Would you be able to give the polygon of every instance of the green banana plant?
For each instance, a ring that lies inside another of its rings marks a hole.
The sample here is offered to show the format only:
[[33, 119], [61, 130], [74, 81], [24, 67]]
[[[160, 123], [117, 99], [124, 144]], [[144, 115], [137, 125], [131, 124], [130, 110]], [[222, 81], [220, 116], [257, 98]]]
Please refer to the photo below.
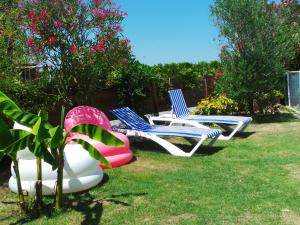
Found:
[[[36, 140], [36, 130], [32, 129], [32, 132], [27, 132], [18, 130], [14, 132], [11, 130], [10, 140], [13, 140], [17, 142], [23, 140], [27, 144], [23, 144], [12, 150], [10, 148], [15, 146], [9, 145], [12, 143], [4, 143], [4, 141], [1, 137], [0, 142], [0, 146], [2, 142], [2, 155], [9, 155], [14, 163], [13, 167], [15, 171], [17, 181], [19, 198], [22, 203], [22, 208], [26, 205], [22, 191], [20, 180], [19, 170], [18, 166], [17, 151], [22, 150], [26, 147], [37, 157], [37, 171], [36, 194], [36, 206], [40, 207], [42, 203], [42, 178], [41, 163], [41, 159], [43, 159], [54, 167], [56, 163], [54, 158], [47, 150], [44, 146]], [[33, 114], [24, 112], [8, 97], [4, 93], [0, 92], [0, 112], [9, 119], [31, 128], [37, 127], [41, 117]], [[19, 137], [18, 133], [24, 134], [24, 136]], [[13, 154], [8, 154], [11, 150]], [[3, 127], [3, 122], [0, 126]], [[18, 138], [21, 138], [19, 141]]]
[[18, 150], [22, 150], [27, 146], [31, 146], [34, 136], [29, 132], [21, 130], [17, 130], [9, 129], [9, 128], [5, 122], [0, 117], [0, 160], [1, 160], [3, 156], [7, 155], [8, 156], [12, 159], [13, 163], [13, 168], [15, 172], [16, 176], [18, 192], [19, 202], [20, 207], [22, 211], [26, 212], [28, 209], [27, 205], [25, 201], [23, 191], [22, 189], [20, 176], [17, 155]]
[[[41, 112], [37, 115], [24, 112], [11, 100], [3, 93], [0, 90], [0, 112], [8, 118], [24, 126], [31, 128], [31, 132], [26, 132], [27, 136], [25, 137], [24, 144], [17, 148], [18, 151], [26, 147], [38, 158], [42, 159], [51, 165], [53, 170], [57, 169], [56, 203], [56, 208], [62, 208], [63, 186], [64, 151], [65, 146], [71, 141], [74, 141], [83, 146], [83, 148], [89, 152], [90, 156], [99, 161], [104, 165], [110, 167], [110, 163], [101, 155], [97, 149], [84, 140], [80, 139], [76, 139], [68, 140], [67, 137], [70, 132], [82, 133], [93, 139], [104, 143], [105, 145], [119, 147], [125, 145], [122, 141], [103, 128], [90, 124], [80, 124], [67, 131], [63, 130], [64, 109], [62, 110], [61, 117], [61, 124], [54, 127], [49, 123], [47, 114]], [[42, 195], [41, 176], [41, 169], [40, 162], [38, 162], [38, 169], [37, 196]], [[3, 154], [8, 154], [10, 146], [7, 146], [3, 152]], [[0, 150], [1, 148], [1, 142], [0, 144]]]

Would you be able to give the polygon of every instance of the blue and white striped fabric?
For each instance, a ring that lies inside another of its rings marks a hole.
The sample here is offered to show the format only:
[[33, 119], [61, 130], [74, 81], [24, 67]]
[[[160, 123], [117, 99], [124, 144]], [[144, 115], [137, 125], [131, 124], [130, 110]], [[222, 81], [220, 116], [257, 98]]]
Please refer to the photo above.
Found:
[[192, 127], [172, 126], [154, 126], [154, 127], [146, 132], [150, 133], [160, 136], [158, 135], [171, 136], [176, 136], [187, 137], [200, 138], [204, 135], [205, 135], [209, 138], [212, 138], [216, 136], [217, 135], [221, 134], [221, 130], [215, 129], [207, 129]]
[[175, 90], [169, 90], [168, 92], [172, 106], [173, 111], [177, 119], [178, 118], [190, 120], [191, 120], [199, 122], [208, 123], [212, 123], [233, 124], [237, 124], [241, 122], [245, 124], [252, 122], [252, 118], [250, 117], [234, 116], [212, 115], [189, 115], [188, 107], [187, 106], [182, 92], [180, 88]]
[[177, 89], [173, 90], [169, 90], [168, 92], [172, 106], [173, 112], [175, 113], [176, 117], [181, 118], [189, 115], [189, 111], [182, 93], [181, 89]]
[[206, 123], [214, 123], [219, 124], [217, 123], [228, 124], [234, 124], [232, 125], [239, 124], [240, 121], [241, 122], [245, 124], [249, 123], [253, 120], [252, 119], [251, 117], [233, 116], [212, 115], [189, 115], [187, 118], [183, 117], [183, 119], [193, 120], [196, 121]]
[[215, 137], [217, 135], [221, 134], [221, 130], [215, 129], [205, 129], [193, 127], [189, 127], [173, 126], [172, 127], [166, 126], [157, 126], [159, 125], [152, 126], [130, 109], [128, 107], [124, 107], [124, 108], [115, 109], [110, 111], [119, 119], [119, 120], [131, 129], [145, 132], [159, 136], [171, 136], [192, 137], [199, 138], [205, 135], [209, 138]]
[[134, 112], [129, 108], [127, 107], [122, 107], [124, 108], [115, 109], [111, 110], [112, 114], [116, 116], [120, 121], [130, 128], [134, 130], [139, 130], [144, 131], [152, 128], [153, 127], [142, 118]]

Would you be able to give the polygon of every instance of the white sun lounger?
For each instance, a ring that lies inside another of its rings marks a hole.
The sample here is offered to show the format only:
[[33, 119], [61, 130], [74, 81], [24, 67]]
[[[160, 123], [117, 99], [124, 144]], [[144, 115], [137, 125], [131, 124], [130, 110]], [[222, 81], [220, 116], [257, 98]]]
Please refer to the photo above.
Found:
[[[157, 143], [167, 150], [171, 154], [177, 156], [189, 157], [193, 155], [196, 151], [206, 139], [210, 138], [212, 139], [208, 145], [211, 146], [217, 139], [221, 133], [221, 130], [215, 129], [204, 129], [193, 127], [172, 126], [172, 127], [167, 126], [151, 125], [138, 115], [127, 107], [111, 110], [112, 113], [125, 125], [126, 125], [126, 129], [116, 129], [116, 131], [125, 132], [127, 136], [143, 137], [151, 140]], [[173, 144], [164, 139], [158, 136], [176, 136], [188, 138], [195, 138], [200, 139], [190, 152], [185, 152]]]
[[[190, 115], [189, 110], [187, 106], [181, 89], [177, 89], [168, 91], [169, 96], [172, 106], [172, 114], [167, 114], [156, 117], [150, 117], [149, 121], [152, 125], [156, 122], [169, 122], [169, 126], [176, 124], [185, 124], [196, 127], [206, 129], [210, 128], [203, 124], [216, 124], [231, 133], [228, 136], [220, 135], [219, 140], [228, 140], [232, 138], [238, 131], [240, 132], [244, 131], [252, 120], [252, 117], [233, 116], [213, 115]], [[232, 128], [229, 126], [235, 126]]]

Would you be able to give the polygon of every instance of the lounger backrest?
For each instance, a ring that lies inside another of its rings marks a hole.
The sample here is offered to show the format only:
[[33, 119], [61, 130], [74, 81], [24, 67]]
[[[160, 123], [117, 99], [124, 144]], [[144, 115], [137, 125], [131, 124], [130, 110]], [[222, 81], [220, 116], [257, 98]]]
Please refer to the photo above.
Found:
[[125, 108], [122, 108], [111, 110], [112, 114], [116, 116], [120, 121], [130, 128], [136, 130], [147, 130], [152, 128], [153, 127], [129, 108], [127, 107], [123, 107]]
[[173, 90], [169, 90], [168, 92], [170, 100], [172, 105], [172, 109], [176, 116], [177, 117], [183, 117], [189, 115], [189, 111], [187, 106], [182, 92], [181, 89], [177, 89]]

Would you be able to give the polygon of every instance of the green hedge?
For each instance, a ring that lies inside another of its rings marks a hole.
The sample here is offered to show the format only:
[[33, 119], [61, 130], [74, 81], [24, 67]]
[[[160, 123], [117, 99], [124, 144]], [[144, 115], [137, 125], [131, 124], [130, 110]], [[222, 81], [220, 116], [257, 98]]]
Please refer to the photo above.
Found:
[[160, 64], [152, 66], [139, 63], [138, 61], [133, 59], [128, 65], [127, 67], [113, 72], [109, 77], [107, 81], [107, 87], [115, 89], [118, 95], [119, 104], [132, 107], [137, 111], [142, 113], [149, 110], [150, 105], [146, 102], [147, 98], [153, 94], [154, 90], [159, 99], [166, 95], [167, 91], [172, 88], [180, 88], [184, 89], [187, 88], [191, 89], [195, 88], [199, 88], [200, 82], [204, 77], [214, 77], [221, 66], [218, 61], [206, 62], [200, 62], [196, 64], [188, 63], [182, 63]]
[[42, 85], [42, 83], [37, 80], [29, 81], [22, 81], [15, 79], [2, 78], [0, 81], [0, 90], [6, 94], [18, 104], [23, 110], [34, 113], [38, 113], [40, 110], [51, 111], [54, 107], [58, 99], [50, 93], [54, 91]]

